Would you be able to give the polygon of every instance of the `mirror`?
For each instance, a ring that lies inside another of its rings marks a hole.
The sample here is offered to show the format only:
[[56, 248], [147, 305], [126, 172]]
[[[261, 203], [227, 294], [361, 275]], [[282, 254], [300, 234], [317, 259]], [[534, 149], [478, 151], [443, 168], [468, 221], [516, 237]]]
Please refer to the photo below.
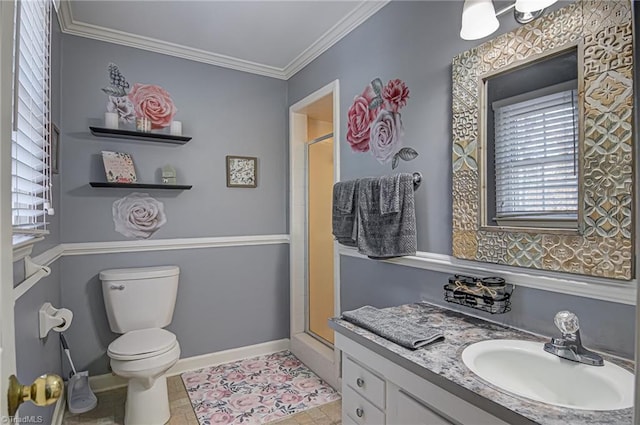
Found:
[[[604, 2], [580, 0], [456, 56], [452, 65], [453, 142], [452, 147], [453, 255], [463, 259], [626, 280], [633, 279], [633, 116], [633, 56], [630, 1]], [[563, 115], [563, 135], [532, 145], [532, 136], [520, 136], [520, 124], [514, 124], [513, 115], [534, 110], [546, 102], [566, 105], [560, 112], [552, 112], [550, 116]], [[564, 161], [546, 167], [538, 166], [549, 156], [535, 150], [555, 151]], [[540, 204], [542, 198], [552, 208], [540, 211], [527, 210], [531, 204]], [[522, 151], [531, 168], [513, 168]], [[520, 199], [528, 189], [542, 181], [531, 197]], [[550, 196], [543, 192], [554, 186], [563, 188]], [[519, 152], [520, 142], [530, 144]], [[538, 83], [537, 76], [545, 77]]]

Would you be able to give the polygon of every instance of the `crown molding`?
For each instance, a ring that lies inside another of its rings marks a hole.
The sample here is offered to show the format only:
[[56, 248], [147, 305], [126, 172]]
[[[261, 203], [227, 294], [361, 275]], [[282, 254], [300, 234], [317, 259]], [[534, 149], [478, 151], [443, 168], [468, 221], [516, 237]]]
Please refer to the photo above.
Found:
[[317, 40], [294, 59], [284, 68], [285, 80], [290, 78], [355, 29], [390, 2], [389, 0], [371, 1], [364, 1], [326, 32]]
[[342, 19], [285, 67], [281, 68], [232, 57], [156, 39], [133, 34], [96, 25], [81, 22], [74, 19], [70, 3], [71, 0], [56, 0], [54, 3], [61, 29], [63, 33], [131, 47], [208, 64], [278, 79], [287, 80], [361, 24], [387, 4], [391, 0], [371, 1], [364, 1]]

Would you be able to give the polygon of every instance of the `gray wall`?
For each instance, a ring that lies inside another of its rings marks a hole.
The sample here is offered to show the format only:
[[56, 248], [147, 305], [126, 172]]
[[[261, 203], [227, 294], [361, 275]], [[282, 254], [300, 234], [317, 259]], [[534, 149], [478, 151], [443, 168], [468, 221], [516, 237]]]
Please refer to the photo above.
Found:
[[[393, 78], [404, 79], [411, 92], [407, 105], [401, 110], [405, 131], [405, 145], [414, 147], [421, 156], [410, 162], [401, 162], [398, 170], [402, 172], [421, 171], [425, 179], [416, 193], [416, 211], [418, 220], [418, 250], [451, 255], [452, 206], [451, 189], [451, 61], [454, 56], [484, 41], [463, 41], [459, 36], [462, 2], [444, 1], [424, 2], [392, 2], [289, 80], [288, 89], [290, 105], [335, 79], [340, 79], [341, 131], [341, 176], [343, 180], [370, 175], [383, 175], [391, 172], [390, 164], [380, 165], [372, 155], [352, 152], [346, 140], [346, 113], [353, 100], [373, 78], [379, 77], [385, 82]], [[633, 356], [635, 307], [519, 287], [514, 296], [513, 311], [507, 315], [493, 318], [515, 326], [549, 335], [554, 334], [553, 317], [557, 309], [570, 308], [577, 312], [583, 324], [587, 344], [628, 356]], [[351, 309], [366, 304], [385, 306], [422, 300], [441, 302], [447, 275], [367, 260], [343, 257], [341, 266], [342, 310]], [[501, 25], [498, 33], [510, 30], [516, 26], [511, 13], [500, 17]]]
[[[107, 150], [131, 153], [140, 182], [158, 182], [158, 169], [167, 164], [173, 165], [177, 171], [178, 183], [193, 184], [193, 190], [181, 192], [157, 191], [150, 193], [163, 202], [169, 222], [152, 237], [162, 238], [285, 233], [286, 229], [287, 127], [286, 82], [140, 50], [64, 34], [62, 44], [62, 84], [61, 233], [63, 242], [105, 241], [127, 239], [114, 230], [111, 208], [112, 202], [130, 192], [116, 189], [96, 189], [88, 186], [89, 181], [106, 181], [100, 151]], [[169, 91], [178, 109], [175, 119], [183, 121], [183, 133], [194, 138], [183, 146], [100, 139], [90, 135], [88, 125], [102, 125], [108, 97], [99, 89], [108, 84], [107, 64], [115, 62], [130, 83], [139, 82], [158, 84]], [[230, 154], [258, 156], [258, 187], [254, 189], [226, 188], [225, 156]]]
[[[61, 198], [61, 238], [63, 242], [83, 242], [127, 240], [115, 231], [112, 216], [112, 202], [132, 192], [127, 190], [90, 188], [89, 181], [105, 181], [100, 151], [108, 150], [132, 153], [139, 182], [158, 182], [158, 168], [168, 163], [176, 167], [179, 183], [193, 184], [193, 190], [181, 192], [156, 190], [149, 193], [164, 204], [168, 222], [151, 239], [286, 233], [287, 126], [286, 82], [130, 48], [68, 35], [62, 36]], [[177, 304], [170, 330], [175, 332], [181, 345], [183, 358], [289, 337], [288, 245], [265, 246], [205, 249], [66, 257], [61, 260], [61, 293], [64, 306], [74, 311], [74, 323], [67, 333], [78, 368], [94, 375], [108, 372], [107, 345], [118, 336], [110, 332], [106, 318], [98, 273], [103, 269], [175, 264], [181, 267]], [[183, 133], [194, 138], [183, 146], [100, 139], [90, 135], [88, 125], [101, 125], [108, 97], [99, 89], [108, 84], [107, 64], [116, 63], [131, 85], [136, 82], [159, 84], [169, 91], [178, 109], [175, 119], [183, 121]], [[225, 156], [230, 154], [258, 156], [258, 187], [254, 189], [226, 188]]]

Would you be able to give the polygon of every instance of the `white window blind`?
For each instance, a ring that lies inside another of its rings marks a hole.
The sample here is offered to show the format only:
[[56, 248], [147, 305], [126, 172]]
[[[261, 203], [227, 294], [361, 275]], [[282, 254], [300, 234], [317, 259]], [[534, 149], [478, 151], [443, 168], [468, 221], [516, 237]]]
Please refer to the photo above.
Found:
[[50, 190], [50, 70], [50, 23], [51, 5], [50, 0], [23, 0], [16, 3], [14, 47], [14, 89], [13, 112], [12, 153], [12, 206], [13, 244], [18, 245], [46, 232], [46, 214], [51, 207]]
[[577, 222], [578, 200], [578, 106], [576, 89], [563, 90], [548, 94], [531, 96], [519, 96], [519, 101], [512, 103], [501, 101], [494, 103], [495, 133], [495, 167], [496, 219], [518, 218], [523, 219], [572, 220]]

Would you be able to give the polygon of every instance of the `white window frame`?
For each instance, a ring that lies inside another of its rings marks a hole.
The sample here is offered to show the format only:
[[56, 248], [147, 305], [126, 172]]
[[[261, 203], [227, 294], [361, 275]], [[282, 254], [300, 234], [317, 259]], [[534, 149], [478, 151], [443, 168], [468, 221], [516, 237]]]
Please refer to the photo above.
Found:
[[15, 6], [13, 98], [12, 111], [12, 171], [11, 176], [13, 241], [14, 261], [30, 254], [33, 244], [41, 241], [48, 232], [46, 216], [54, 214], [51, 202], [51, 128], [50, 114], [51, 74], [51, 22], [52, 4], [50, 0], [17, 0]]
[[[525, 214], [514, 214], [513, 216], [501, 215], [498, 214], [498, 205], [499, 199], [496, 192], [495, 216], [493, 219], [498, 225], [508, 227], [563, 229], [578, 229], [579, 195], [577, 195], [575, 211], [567, 213], [546, 213], [541, 211], [537, 213]], [[501, 107], [523, 102], [556, 93], [572, 90], [576, 91], [575, 104], [575, 126], [578, 126], [578, 118], [577, 79], [565, 82], [500, 100], [493, 102], [492, 105], [494, 112]], [[576, 194], [579, 193], [579, 168], [578, 164], [579, 150], [578, 146], [579, 140], [579, 132], [576, 127], [574, 139], [574, 164], [576, 176]], [[497, 173], [498, 164], [494, 155], [494, 173]], [[497, 190], [497, 177], [494, 181], [494, 191]], [[497, 124], [493, 126], [497, 129]]]

